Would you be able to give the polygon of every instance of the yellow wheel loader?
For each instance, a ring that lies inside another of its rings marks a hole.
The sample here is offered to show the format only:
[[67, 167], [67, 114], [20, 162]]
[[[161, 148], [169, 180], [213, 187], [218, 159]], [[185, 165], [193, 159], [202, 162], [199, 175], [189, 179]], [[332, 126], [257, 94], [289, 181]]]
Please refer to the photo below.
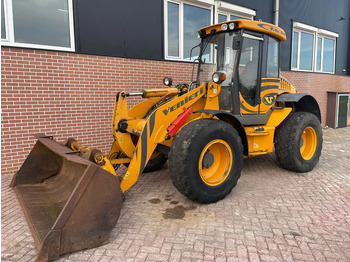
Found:
[[[287, 40], [283, 29], [261, 21], [233, 20], [199, 29], [198, 36], [202, 41], [190, 52], [194, 59], [192, 82], [173, 85], [170, 77], [164, 77], [165, 88], [143, 90], [135, 93], [117, 92], [113, 114], [112, 127], [114, 142], [108, 156], [104, 156], [100, 151], [86, 147], [71, 138], [62, 144], [43, 134], [37, 134], [38, 141], [11, 182], [26, 216], [38, 249], [38, 261], [52, 260], [65, 253], [98, 246], [107, 242], [111, 231], [117, 222], [125, 193], [135, 184], [142, 173], [159, 169], [167, 160], [172, 181], [177, 190], [192, 200], [202, 203], [213, 203], [226, 197], [236, 185], [241, 173], [244, 158], [275, 152], [277, 161], [281, 167], [298, 172], [308, 172], [314, 168], [320, 157], [322, 146], [321, 114], [316, 100], [311, 95], [298, 93], [288, 81], [280, 76], [279, 60], [280, 42]], [[147, 98], [128, 111], [127, 99], [132, 96]], [[122, 163], [128, 167], [124, 175], [119, 174], [118, 168]]]

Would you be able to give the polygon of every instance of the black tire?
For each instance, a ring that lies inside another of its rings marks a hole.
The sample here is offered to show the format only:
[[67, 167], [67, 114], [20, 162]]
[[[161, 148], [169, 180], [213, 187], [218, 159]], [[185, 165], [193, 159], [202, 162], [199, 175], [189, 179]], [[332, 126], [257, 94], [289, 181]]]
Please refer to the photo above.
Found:
[[[161, 169], [162, 167], [166, 162], [167, 161], [167, 157], [164, 155], [159, 153], [157, 156], [149, 160], [146, 166], [143, 171], [143, 173], [147, 173], [156, 171]], [[125, 167], [129, 167], [129, 163], [125, 163], [123, 164]]]
[[[174, 185], [180, 193], [195, 201], [202, 203], [214, 203], [226, 197], [232, 190], [235, 187], [240, 176], [243, 163], [243, 148], [241, 139], [236, 130], [229, 124], [223, 121], [211, 119], [201, 119], [190, 123], [183, 127], [179, 134], [175, 137], [169, 153], [169, 162], [168, 164], [172, 181]], [[212, 177], [222, 176], [216, 181], [210, 181], [211, 177], [205, 178], [210, 169], [213, 173]], [[216, 148], [221, 150], [219, 154], [214, 153]], [[218, 167], [218, 169], [213, 168]]]
[[[109, 155], [109, 160], [114, 160], [122, 157], [122, 152], [120, 151], [116, 152], [114, 152], [110, 157]], [[117, 171], [120, 166], [120, 164], [114, 164], [112, 165], [115, 171]]]
[[156, 171], [161, 169], [163, 165], [167, 162], [167, 157], [163, 154], [159, 153], [157, 156], [149, 160], [146, 166], [143, 171], [143, 173], [147, 173]]
[[293, 112], [288, 116], [276, 130], [275, 139], [275, 152], [277, 161], [280, 166], [285, 169], [297, 172], [309, 172], [315, 167], [319, 160], [321, 154], [323, 138], [322, 137], [322, 129], [319, 120], [314, 114], [306, 112]]
[[[146, 166], [143, 171], [143, 173], [147, 173], [156, 171], [161, 169], [163, 165], [167, 162], [167, 156], [163, 154], [155, 152], [152, 154], [157, 154], [155, 157], [151, 156], [151, 158], [148, 162]], [[132, 140], [135, 146], [137, 146], [137, 143], [139, 138], [135, 135], [131, 135]], [[129, 163], [125, 163], [124, 166], [128, 167], [129, 165]]]

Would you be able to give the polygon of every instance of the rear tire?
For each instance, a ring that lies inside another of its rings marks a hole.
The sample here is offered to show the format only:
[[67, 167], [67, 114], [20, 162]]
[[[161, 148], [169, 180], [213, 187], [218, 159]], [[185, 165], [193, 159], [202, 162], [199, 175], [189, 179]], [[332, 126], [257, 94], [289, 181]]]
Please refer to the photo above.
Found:
[[319, 120], [314, 114], [306, 112], [295, 112], [290, 114], [276, 130], [275, 141], [275, 153], [278, 164], [285, 169], [297, 172], [310, 172], [316, 165], [318, 163], [322, 148], [322, 129]]
[[210, 119], [203, 119], [191, 122], [182, 128], [180, 132], [175, 138], [169, 153], [169, 164], [170, 175], [173, 183], [180, 193], [195, 201], [202, 203], [211, 203], [219, 201], [229, 194], [236, 185], [241, 173], [243, 162], [243, 148], [241, 139], [236, 130], [229, 124], [222, 121]]

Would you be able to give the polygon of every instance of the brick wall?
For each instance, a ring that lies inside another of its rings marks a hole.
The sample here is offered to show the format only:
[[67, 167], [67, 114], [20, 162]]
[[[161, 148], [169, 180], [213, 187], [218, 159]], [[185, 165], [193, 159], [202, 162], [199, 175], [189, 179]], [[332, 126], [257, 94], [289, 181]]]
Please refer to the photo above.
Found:
[[[2, 119], [1, 140], [2, 174], [15, 172], [19, 167], [35, 143], [32, 133], [45, 133], [53, 136], [59, 141], [63, 141], [69, 137], [73, 137], [92, 148], [97, 148], [107, 154], [112, 143], [111, 120], [115, 96], [116, 92], [121, 90], [136, 91], [146, 88], [163, 87], [162, 80], [164, 76], [171, 76], [174, 83], [189, 82], [191, 78], [192, 64], [175, 62], [153, 61], [95, 56], [70, 53], [32, 50], [2, 47], [1, 52], [1, 97]], [[325, 121], [326, 91], [331, 90], [349, 91], [350, 78], [323, 74], [314, 74], [291, 72], [283, 72], [283, 76], [290, 80], [301, 92], [308, 92], [314, 95], [321, 105], [323, 118]], [[129, 105], [135, 104], [138, 99], [132, 98]]]
[[301, 93], [306, 93], [310, 94], [315, 97], [319, 104], [321, 112], [322, 121], [322, 125], [325, 126], [326, 121], [327, 99], [327, 91], [339, 91], [350, 92], [350, 77], [319, 73], [296, 72], [290, 71], [283, 71], [282, 76], [289, 80], [297, 90]]
[[[117, 58], [74, 54], [70, 53], [41, 51], [2, 47], [1, 52], [1, 85], [1, 98], [2, 118], [1, 141], [2, 174], [16, 171], [30, 151], [36, 141], [31, 134], [38, 133], [45, 133], [53, 136], [59, 141], [63, 141], [69, 137], [74, 137], [83, 144], [102, 150], [105, 154], [109, 151], [112, 141], [111, 121], [116, 92], [124, 90], [133, 91], [138, 91], [145, 88], [152, 88], [165, 87], [162, 83], [163, 77], [168, 75], [173, 78], [174, 83], [189, 82], [191, 78], [192, 64], [188, 63], [178, 63]], [[136, 98], [130, 99], [131, 105], [136, 103]]]

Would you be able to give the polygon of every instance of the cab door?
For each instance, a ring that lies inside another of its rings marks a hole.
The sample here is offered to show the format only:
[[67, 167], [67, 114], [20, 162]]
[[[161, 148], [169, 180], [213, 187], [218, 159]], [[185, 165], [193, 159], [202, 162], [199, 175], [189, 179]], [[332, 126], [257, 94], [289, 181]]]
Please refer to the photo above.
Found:
[[279, 70], [279, 44], [280, 42], [276, 39], [265, 34], [264, 48], [263, 55], [262, 71], [262, 75], [260, 89], [260, 114], [266, 114], [270, 112], [275, 103], [280, 85]]
[[258, 92], [261, 81], [261, 74], [262, 50], [263, 38], [258, 36], [253, 35], [249, 33], [243, 33], [243, 43], [241, 48], [241, 52], [238, 64], [238, 70], [237, 75], [239, 100], [240, 104], [240, 113], [244, 115], [252, 115], [259, 114], [259, 96]]
[[275, 103], [280, 82], [279, 75], [279, 41], [272, 37], [265, 35], [253, 35], [250, 33], [243, 33], [244, 40], [242, 45], [240, 59], [239, 59], [237, 76], [240, 105], [240, 113], [243, 117], [243, 121], [252, 124], [262, 124], [266, 123]]

